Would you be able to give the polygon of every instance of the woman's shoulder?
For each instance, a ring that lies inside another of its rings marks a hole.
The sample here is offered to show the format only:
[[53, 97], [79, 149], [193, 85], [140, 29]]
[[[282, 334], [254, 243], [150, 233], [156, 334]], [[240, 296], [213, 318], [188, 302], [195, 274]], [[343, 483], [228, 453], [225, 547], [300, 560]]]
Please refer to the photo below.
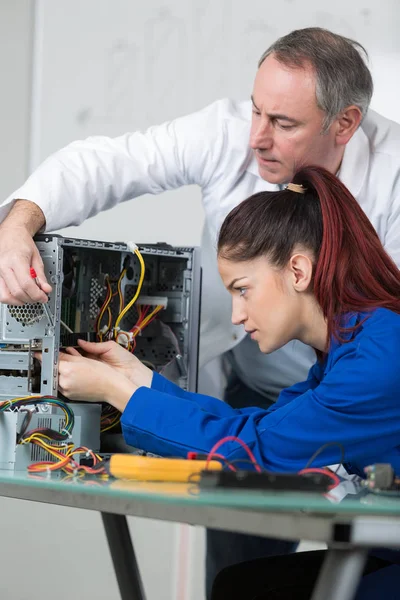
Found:
[[326, 375], [328, 371], [340, 372], [345, 371], [346, 377], [350, 374], [353, 379], [359, 380], [359, 384], [364, 388], [369, 386], [371, 390], [375, 389], [380, 390], [384, 389], [388, 390], [391, 386], [397, 390], [400, 383], [400, 314], [384, 308], [378, 308], [372, 311], [355, 314], [357, 318], [349, 323], [352, 327], [358, 323], [359, 327], [351, 334], [351, 338], [344, 343], [340, 343], [334, 347], [328, 357]]
[[400, 314], [385, 308], [378, 308], [370, 312], [360, 313], [358, 319], [360, 326], [355, 332], [352, 342], [357, 350], [377, 359], [381, 358], [383, 360], [390, 355], [392, 359], [396, 356], [400, 364], [400, 333]]
[[385, 308], [377, 308], [370, 312], [360, 313], [360, 321], [362, 325], [360, 329], [360, 334], [368, 335], [372, 333], [377, 334], [390, 333], [391, 330], [393, 335], [400, 335], [400, 314]]
[[341, 334], [342, 341], [338, 341], [334, 339], [331, 347], [330, 360], [335, 362], [340, 358], [351, 355], [353, 358], [363, 356], [377, 359], [381, 358], [384, 360], [386, 356], [391, 355], [396, 349], [396, 354], [399, 358], [399, 367], [400, 365], [400, 352], [398, 352], [400, 345], [400, 314], [385, 308], [377, 308], [371, 311], [365, 312], [353, 313], [346, 315], [343, 322], [344, 330]]

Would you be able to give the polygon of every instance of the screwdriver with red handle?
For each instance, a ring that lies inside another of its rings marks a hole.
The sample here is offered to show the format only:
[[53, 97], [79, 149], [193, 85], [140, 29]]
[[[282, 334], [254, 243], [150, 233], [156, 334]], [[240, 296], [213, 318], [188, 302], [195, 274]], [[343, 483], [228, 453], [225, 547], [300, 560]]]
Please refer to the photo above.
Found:
[[[52, 314], [51, 316], [50, 310], [47, 303], [42, 303], [42, 305], [50, 325], [52, 327], [54, 326], [53, 321]], [[32, 278], [33, 278], [40, 289], [42, 289], [38, 278], [35, 270], [32, 266], [30, 269], [30, 274]]]

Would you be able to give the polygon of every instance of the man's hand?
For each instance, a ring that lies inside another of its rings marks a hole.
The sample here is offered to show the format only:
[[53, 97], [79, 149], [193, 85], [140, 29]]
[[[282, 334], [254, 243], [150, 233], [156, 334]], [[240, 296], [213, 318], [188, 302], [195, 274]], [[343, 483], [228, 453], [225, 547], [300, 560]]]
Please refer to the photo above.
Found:
[[[0, 302], [15, 305], [21, 305], [25, 303], [47, 302], [51, 287], [48, 283], [44, 274], [43, 261], [31, 236], [44, 224], [44, 217], [39, 207], [28, 201], [18, 201], [0, 227]], [[36, 272], [41, 286], [41, 290], [29, 274], [32, 266]]]
[[[78, 344], [88, 358], [97, 360], [113, 368], [117, 375], [121, 375], [127, 378], [137, 387], [151, 387], [153, 374], [152, 370], [145, 366], [140, 360], [114, 341], [110, 341], [102, 343], [89, 342], [82, 340], [78, 340]], [[66, 349], [70, 355], [80, 355], [74, 348]]]

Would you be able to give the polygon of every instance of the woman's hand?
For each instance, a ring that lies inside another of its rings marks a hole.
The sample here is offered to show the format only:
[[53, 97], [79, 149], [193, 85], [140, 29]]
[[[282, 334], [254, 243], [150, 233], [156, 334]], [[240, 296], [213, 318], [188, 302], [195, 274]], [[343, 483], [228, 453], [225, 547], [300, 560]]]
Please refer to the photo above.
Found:
[[[115, 376], [121, 375], [127, 378], [137, 387], [145, 386], [146, 387], [151, 387], [153, 371], [144, 365], [140, 360], [114, 341], [110, 341], [102, 343], [89, 342], [82, 340], [78, 340], [79, 347], [84, 351], [86, 357], [99, 361], [113, 368], [116, 372]], [[73, 347], [66, 350], [71, 355], [80, 355]]]
[[81, 400], [95, 402], [108, 402], [122, 412], [125, 408], [130, 398], [137, 388], [130, 380], [119, 373], [113, 368], [101, 361], [81, 356], [78, 352], [76, 355], [60, 353], [59, 360], [59, 390], [67, 397], [74, 400]]
[[[73, 400], [79, 400], [93, 402], [108, 402], [122, 412], [125, 408], [130, 398], [137, 388], [129, 379], [102, 361], [84, 357], [75, 350], [70, 348], [70, 353], [60, 353], [59, 358], [58, 376], [59, 390], [67, 397]], [[35, 353], [35, 359], [42, 360], [41, 353]]]

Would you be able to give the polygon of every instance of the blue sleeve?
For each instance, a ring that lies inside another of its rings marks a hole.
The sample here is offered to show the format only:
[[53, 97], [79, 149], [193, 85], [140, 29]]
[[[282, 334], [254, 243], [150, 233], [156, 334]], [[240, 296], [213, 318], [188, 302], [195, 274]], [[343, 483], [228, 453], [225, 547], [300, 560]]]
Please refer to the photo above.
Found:
[[[283, 397], [281, 406], [270, 412], [255, 408], [249, 413], [235, 410], [216, 399], [198, 396], [194, 403], [191, 394], [180, 397], [148, 388], [139, 388], [133, 395], [122, 416], [123, 432], [129, 444], [165, 456], [186, 456], [188, 449], [207, 453], [215, 443], [225, 436], [238, 436], [250, 447], [259, 463], [269, 470], [292, 472], [303, 468], [310, 457], [319, 447], [328, 442], [340, 442], [346, 449], [346, 461], [360, 464], [372, 457], [378, 457], [399, 444], [400, 434], [400, 404], [397, 392], [400, 386], [400, 358], [381, 347], [380, 343], [364, 340], [364, 344], [344, 344], [340, 355], [321, 383], [295, 396], [289, 402], [287, 394]], [[315, 460], [314, 467], [338, 463], [339, 450], [333, 445]], [[244, 449], [230, 441], [219, 450], [230, 460], [246, 457]]]
[[[154, 372], [152, 382], [151, 389], [157, 391], [184, 399], [199, 404], [203, 410], [207, 410], [214, 414], [223, 416], [225, 412], [226, 403], [212, 397], [191, 392], [187, 392], [158, 373]], [[278, 400], [266, 412], [271, 412], [283, 406], [308, 390], [314, 388], [319, 384], [322, 377], [323, 367], [317, 362], [310, 370], [307, 379], [281, 391]], [[261, 411], [258, 407], [251, 407], [243, 409], [236, 409], [236, 414], [250, 414]]]
[[306, 380], [295, 384], [281, 391], [277, 400], [268, 410], [269, 413], [281, 408], [299, 396], [301, 396], [309, 390], [314, 389], [319, 385], [323, 377], [324, 364], [317, 362], [311, 367]]
[[[157, 391], [167, 395], [182, 399], [188, 402], [191, 402], [201, 407], [201, 409], [217, 416], [223, 416], [226, 414], [230, 414], [231, 408], [223, 401], [213, 397], [196, 393], [186, 391], [159, 374], [154, 372], [152, 381], [151, 390]], [[248, 414], [261, 409], [249, 407], [251, 408], [241, 409], [236, 411], [237, 414]]]

